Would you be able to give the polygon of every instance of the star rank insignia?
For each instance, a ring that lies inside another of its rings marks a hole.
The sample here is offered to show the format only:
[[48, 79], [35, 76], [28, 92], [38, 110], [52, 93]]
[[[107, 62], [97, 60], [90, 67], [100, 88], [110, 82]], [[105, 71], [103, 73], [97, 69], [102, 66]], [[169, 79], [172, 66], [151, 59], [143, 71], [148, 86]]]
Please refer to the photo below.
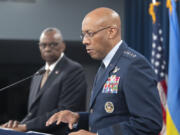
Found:
[[137, 57], [135, 56], [137, 55], [132, 52], [128, 51], [124, 51], [124, 55], [125, 54], [134, 58]]
[[116, 66], [113, 71], [113, 73], [115, 73], [119, 71], [120, 69], [120, 68]]

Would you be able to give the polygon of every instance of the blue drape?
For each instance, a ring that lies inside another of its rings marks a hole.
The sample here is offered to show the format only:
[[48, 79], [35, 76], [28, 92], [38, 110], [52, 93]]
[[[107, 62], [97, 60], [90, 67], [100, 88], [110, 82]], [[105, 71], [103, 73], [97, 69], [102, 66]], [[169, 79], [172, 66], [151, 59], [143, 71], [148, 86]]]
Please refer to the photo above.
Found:
[[[125, 6], [125, 17], [124, 28], [125, 26], [124, 38], [128, 45], [141, 53], [150, 60], [152, 44], [152, 19], [148, 12], [149, 8], [149, 4], [153, 1], [149, 0], [124, 0]], [[163, 46], [165, 49], [165, 53], [166, 61], [168, 61], [169, 39], [169, 25], [168, 14], [168, 10], [166, 7], [166, 0], [159, 0], [160, 3], [161, 1], [160, 10], [160, 21], [162, 25], [163, 33], [163, 40], [164, 38]], [[179, 2], [177, 3], [178, 7], [180, 6]]]

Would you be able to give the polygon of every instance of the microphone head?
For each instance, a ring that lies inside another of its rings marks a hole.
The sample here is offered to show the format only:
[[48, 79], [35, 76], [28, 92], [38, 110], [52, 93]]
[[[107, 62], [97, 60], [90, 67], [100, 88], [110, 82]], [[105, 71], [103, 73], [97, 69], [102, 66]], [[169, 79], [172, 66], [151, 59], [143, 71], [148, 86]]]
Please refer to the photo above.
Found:
[[47, 70], [43, 69], [38, 71], [34, 74], [36, 75], [40, 75], [45, 73], [46, 71]]

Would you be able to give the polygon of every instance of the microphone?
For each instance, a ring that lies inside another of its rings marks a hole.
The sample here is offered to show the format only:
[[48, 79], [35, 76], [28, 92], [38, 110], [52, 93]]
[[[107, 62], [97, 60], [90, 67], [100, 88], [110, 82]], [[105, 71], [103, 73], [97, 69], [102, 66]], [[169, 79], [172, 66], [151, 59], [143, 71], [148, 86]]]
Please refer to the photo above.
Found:
[[43, 69], [36, 72], [36, 73], [25, 78], [16, 82], [6, 86], [0, 89], [0, 92], [5, 90], [6, 89], [7, 89], [18, 84], [27, 80], [35, 76], [40, 75], [46, 72], [46, 71], [47, 70]]
[[43, 69], [38, 71], [33, 75], [31, 76], [34, 76], [41, 75], [45, 73], [46, 71], [47, 70]]

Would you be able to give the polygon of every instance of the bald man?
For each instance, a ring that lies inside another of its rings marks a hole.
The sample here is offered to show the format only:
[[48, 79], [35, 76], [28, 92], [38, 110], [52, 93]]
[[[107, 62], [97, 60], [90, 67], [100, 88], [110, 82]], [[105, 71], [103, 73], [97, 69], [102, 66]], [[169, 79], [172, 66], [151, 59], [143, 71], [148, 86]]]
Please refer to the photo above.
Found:
[[32, 81], [30, 89], [28, 108], [28, 113], [26, 117], [20, 122], [10, 120], [10, 121], [3, 125], [3, 127], [25, 132], [30, 130], [42, 132], [49, 133], [57, 135], [65, 135], [68, 131], [67, 125], [63, 124], [59, 127], [55, 125], [48, 127], [45, 126], [45, 123], [52, 114], [61, 110], [81, 111], [85, 111], [86, 97], [86, 81], [84, 72], [82, 66], [78, 63], [70, 59], [64, 54], [65, 46], [60, 30], [56, 28], [46, 28], [42, 33], [40, 37], [39, 46], [40, 51], [42, 58], [45, 62], [45, 66], [44, 66], [39, 70], [46, 70], [46, 72], [42, 75], [35, 76]]
[[[56, 113], [46, 123], [47, 126], [56, 121], [56, 125], [62, 122], [68, 123], [71, 130], [74, 124], [78, 124], [79, 131], [70, 133], [70, 135], [144, 135], [158, 135], [162, 126], [162, 116], [160, 100], [157, 88], [156, 77], [154, 72], [149, 62], [141, 54], [130, 48], [128, 46], [121, 38], [121, 22], [118, 13], [108, 8], [97, 8], [86, 15], [82, 23], [82, 41], [86, 48], [88, 54], [94, 59], [102, 60], [102, 63], [96, 75], [92, 91], [89, 107], [89, 112], [81, 112], [77, 113], [67, 110]], [[85, 126], [88, 126], [88, 130], [84, 130]]]

